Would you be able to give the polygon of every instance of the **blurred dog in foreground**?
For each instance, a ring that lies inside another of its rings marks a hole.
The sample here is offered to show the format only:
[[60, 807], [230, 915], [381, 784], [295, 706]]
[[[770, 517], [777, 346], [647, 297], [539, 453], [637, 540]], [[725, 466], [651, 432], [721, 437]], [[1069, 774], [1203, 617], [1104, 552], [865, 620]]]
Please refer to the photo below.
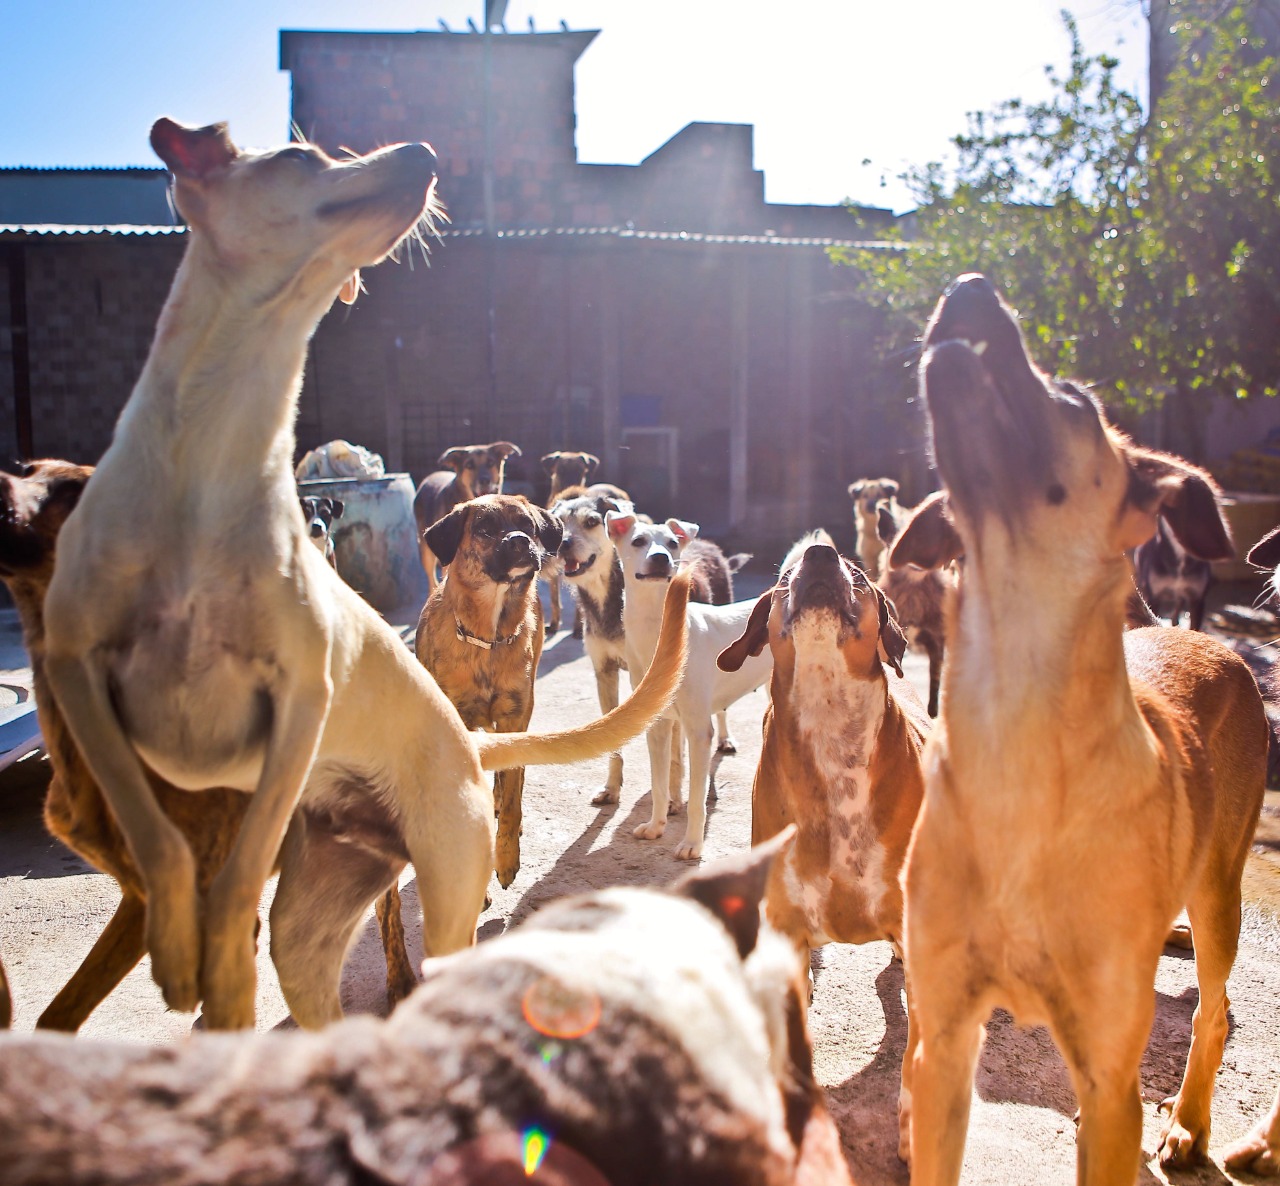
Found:
[[0, 1038], [0, 1136], [7, 1186], [150, 1183], [368, 1184], [435, 1186], [528, 1182], [536, 1186], [721, 1186], [852, 1186], [837, 1133], [814, 1078], [803, 1004], [804, 982], [793, 948], [760, 920], [760, 901], [772, 862], [789, 835], [686, 876], [669, 891], [618, 887], [552, 902], [511, 933], [424, 965], [424, 983], [388, 1021], [352, 1018], [318, 1033], [202, 1034], [170, 1047], [71, 1041], [54, 1035]]

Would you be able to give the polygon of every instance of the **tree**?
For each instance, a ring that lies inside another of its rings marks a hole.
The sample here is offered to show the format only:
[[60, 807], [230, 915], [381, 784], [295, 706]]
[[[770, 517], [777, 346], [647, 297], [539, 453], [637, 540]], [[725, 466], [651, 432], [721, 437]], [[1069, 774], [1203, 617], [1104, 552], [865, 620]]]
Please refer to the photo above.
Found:
[[1048, 68], [1052, 94], [1044, 103], [1004, 102], [992, 112], [971, 114], [967, 132], [954, 138], [959, 164], [950, 172], [935, 163], [907, 172], [905, 178], [919, 204], [902, 234], [908, 246], [901, 252], [846, 250], [838, 258], [860, 268], [862, 295], [884, 313], [884, 352], [900, 351], [919, 334], [929, 310], [948, 281], [966, 271], [984, 271], [1000, 284], [1022, 316], [1042, 365], [1093, 382], [1105, 402], [1137, 411], [1172, 394], [1274, 395], [1280, 383], [1280, 198], [1273, 179], [1280, 148], [1280, 109], [1276, 97], [1276, 60], [1252, 47], [1244, 16], [1237, 7], [1227, 19], [1187, 28], [1197, 48], [1170, 72], [1156, 112], [1145, 113], [1137, 97], [1118, 84], [1114, 57], [1085, 55], [1074, 19], [1062, 14], [1072, 49], [1065, 77]]

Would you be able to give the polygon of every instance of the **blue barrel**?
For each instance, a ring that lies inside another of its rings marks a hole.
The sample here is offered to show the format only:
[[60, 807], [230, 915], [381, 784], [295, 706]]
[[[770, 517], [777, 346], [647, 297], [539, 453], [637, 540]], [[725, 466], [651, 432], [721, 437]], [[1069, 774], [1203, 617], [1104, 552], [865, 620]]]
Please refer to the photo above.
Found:
[[427, 595], [427, 584], [419, 553], [413, 509], [414, 485], [408, 473], [393, 473], [377, 479], [351, 478], [303, 480], [297, 484], [301, 496], [327, 496], [342, 499], [345, 513], [332, 525], [338, 573], [394, 625], [415, 624]]

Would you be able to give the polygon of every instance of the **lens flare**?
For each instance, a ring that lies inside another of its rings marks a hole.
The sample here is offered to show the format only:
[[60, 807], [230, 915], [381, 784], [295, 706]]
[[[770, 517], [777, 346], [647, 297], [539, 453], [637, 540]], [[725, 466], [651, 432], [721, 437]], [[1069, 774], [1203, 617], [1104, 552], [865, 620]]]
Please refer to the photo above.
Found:
[[524, 1132], [522, 1141], [523, 1147], [523, 1165], [526, 1176], [531, 1177], [536, 1173], [542, 1162], [550, 1145], [550, 1138], [542, 1131], [536, 1128], [530, 1128]]
[[534, 982], [526, 991], [522, 1001], [523, 1015], [530, 1026], [539, 1033], [550, 1038], [564, 1040], [579, 1038], [591, 1032], [599, 1023], [602, 1009], [600, 998], [593, 992], [569, 986], [548, 975]]

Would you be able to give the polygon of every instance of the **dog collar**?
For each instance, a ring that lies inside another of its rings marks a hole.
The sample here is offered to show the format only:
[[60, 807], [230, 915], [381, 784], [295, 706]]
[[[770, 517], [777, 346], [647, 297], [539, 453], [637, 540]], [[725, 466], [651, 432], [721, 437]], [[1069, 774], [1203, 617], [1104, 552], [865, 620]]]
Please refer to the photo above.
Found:
[[468, 631], [462, 624], [455, 613], [456, 634], [459, 640], [488, 651], [496, 646], [509, 645], [515, 642], [520, 633], [520, 626], [508, 637], [495, 637], [492, 641], [486, 640]]

